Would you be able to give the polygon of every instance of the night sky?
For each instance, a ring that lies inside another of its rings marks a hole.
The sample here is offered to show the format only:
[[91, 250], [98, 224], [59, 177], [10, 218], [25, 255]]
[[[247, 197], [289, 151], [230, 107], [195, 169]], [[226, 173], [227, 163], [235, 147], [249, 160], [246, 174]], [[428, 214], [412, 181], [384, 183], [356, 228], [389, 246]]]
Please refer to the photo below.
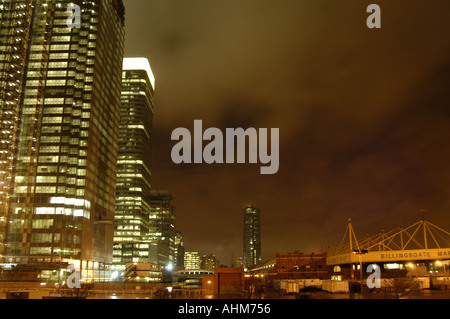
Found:
[[[126, 0], [126, 57], [148, 57], [156, 78], [155, 112], [154, 116], [152, 186], [156, 189], [170, 189], [175, 195], [176, 227], [184, 236], [186, 250], [215, 253], [223, 264], [230, 265], [232, 256], [242, 256], [243, 207], [251, 203], [261, 208], [263, 260], [274, 258], [276, 253], [299, 252], [312, 253], [340, 243], [349, 217], [360, 236], [394, 228], [400, 224], [407, 226], [421, 219], [424, 208], [426, 220], [450, 231], [450, 1], [372, 0], [298, 0], [294, 1], [256, 0]], [[173, 164], [170, 155], [175, 142], [171, 140], [171, 132], [178, 127], [186, 127], [192, 131], [194, 119], [203, 119], [203, 128], [280, 128], [280, 169], [276, 175], [260, 175], [260, 164]], [[368, 29], [366, 7], [372, 3], [380, 4], [382, 29]]]

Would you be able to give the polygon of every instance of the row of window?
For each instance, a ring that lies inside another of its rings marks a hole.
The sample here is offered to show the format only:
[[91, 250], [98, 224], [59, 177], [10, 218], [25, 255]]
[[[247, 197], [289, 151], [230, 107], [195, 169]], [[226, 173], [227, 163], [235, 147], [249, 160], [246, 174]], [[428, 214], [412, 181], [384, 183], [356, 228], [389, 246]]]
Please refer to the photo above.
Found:
[[[66, 183], [71, 185], [84, 186], [85, 184], [85, 180], [84, 178], [80, 179], [74, 178], [76, 177], [56, 176], [36, 176], [35, 181], [36, 184], [53, 183]], [[23, 183], [29, 183], [30, 181], [28, 176], [16, 176], [14, 181], [18, 184]], [[20, 191], [16, 191], [19, 192], [20, 194]]]
[[29, 250], [29, 254], [32, 255], [51, 255], [49, 254], [58, 255], [74, 256], [82, 254], [81, 253], [81, 249], [79, 248], [71, 248], [53, 247], [53, 250], [52, 247], [30, 247]]
[[42, 219], [34, 219], [32, 220], [31, 221], [31, 228], [36, 229], [62, 228], [80, 229], [82, 225], [82, 223], [80, 219], [70, 220], [72, 221], [66, 220]]
[[[65, 105], [65, 112], [68, 118], [72, 119], [74, 117], [80, 116], [84, 118], [89, 118], [90, 112], [82, 112], [76, 109], [71, 112], [71, 107], [73, 108], [75, 102], [73, 98], [46, 98], [42, 104], [42, 99], [36, 97], [32, 98], [25, 98], [24, 103], [23, 114], [36, 114], [36, 107], [27, 107], [27, 105], [40, 105], [44, 104], [53, 106], [46, 106], [43, 111], [44, 114], [62, 114], [64, 109], [64, 108], [59, 105]], [[29, 92], [32, 90], [29, 90], [27, 95], [38, 95], [33, 92]], [[91, 104], [89, 103], [82, 103], [85, 104]], [[80, 100], [76, 102], [81, 102]]]
[[33, 243], [57, 243], [62, 242], [60, 243], [75, 244], [81, 244], [81, 239], [80, 235], [67, 234], [55, 233], [32, 233], [30, 242]]
[[[82, 83], [77, 85], [75, 79], [68, 79], [44, 80], [46, 81], [40, 80], [27, 80], [26, 83], [27, 87], [38, 87], [45, 86], [49, 87], [56, 86], [66, 86], [77, 87], [85, 90], [86, 91], [92, 91], [93, 89], [92, 85], [93, 79], [92, 77], [85, 77], [82, 73], [76, 76], [76, 80], [85, 80], [86, 84]], [[81, 92], [77, 92], [73, 95], [76, 97], [81, 97]], [[90, 100], [90, 95], [87, 95], [83, 98]]]
[[28, 190], [25, 186], [21, 186], [14, 189], [17, 194], [31, 193], [48, 194], [56, 194], [78, 196], [84, 196], [86, 190], [82, 189], [77, 189], [74, 187], [70, 187], [60, 186], [56, 188], [57, 187], [46, 187], [42, 186], [38, 187], [30, 186]]
[[149, 254], [149, 252], [144, 250], [145, 251], [135, 251], [117, 250], [113, 250], [113, 255], [116, 256], [142, 256], [140, 257], [148, 256]]

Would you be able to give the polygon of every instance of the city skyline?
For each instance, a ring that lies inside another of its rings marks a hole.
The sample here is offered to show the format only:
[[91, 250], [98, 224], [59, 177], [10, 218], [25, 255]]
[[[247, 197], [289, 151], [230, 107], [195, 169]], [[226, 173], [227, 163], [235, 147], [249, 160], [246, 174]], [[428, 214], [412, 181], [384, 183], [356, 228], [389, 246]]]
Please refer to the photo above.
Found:
[[[278, 306], [269, 299], [448, 299], [450, 283], [450, 121], [450, 53], [449, 0], [437, 0], [431, 6], [417, 0], [377, 0], [377, 4], [327, 0], [289, 0], [281, 3], [270, 0], [227, 1], [137, 0], [1, 0], [0, 13], [0, 299], [146, 299], [166, 299], [183, 305], [171, 307], [156, 301], [169, 314], [213, 314], [276, 313]], [[216, 298], [225, 301], [222, 308], [207, 304]], [[206, 305], [191, 305], [189, 299], [203, 299]], [[236, 304], [228, 299], [248, 300]]]
[[[262, 226], [264, 247], [262, 260], [270, 259], [278, 252], [316, 252], [339, 243], [348, 219], [352, 218], [356, 232], [362, 236], [416, 221], [422, 217], [422, 209], [426, 210], [425, 217], [446, 229], [450, 229], [448, 192], [449, 120], [447, 106], [450, 45], [445, 41], [449, 23], [444, 14], [450, 7], [447, 1], [436, 1], [432, 6], [414, 1], [375, 1], [381, 6], [382, 28], [374, 31], [366, 27], [367, 4], [353, 2], [313, 1], [278, 3], [271, 1], [249, 1], [244, 3], [195, 1], [187, 3], [125, 0], [127, 12], [125, 56], [144, 56], [149, 59], [158, 81], [154, 134], [154, 163], [153, 186], [173, 191], [177, 208], [177, 229], [183, 233], [186, 249], [213, 252], [224, 265], [234, 256], [241, 256], [242, 227], [241, 208], [253, 203], [264, 211]], [[203, 120], [204, 127], [233, 128], [280, 127], [280, 170], [272, 176], [260, 176], [257, 165], [246, 164], [214, 165], [174, 165], [169, 153], [174, 143], [170, 139], [171, 132], [178, 127], [192, 128], [193, 120]]]
[[[153, 131], [156, 167], [151, 189], [170, 189], [176, 199], [177, 221], [171, 236], [178, 230], [183, 233], [187, 250], [214, 253], [226, 264], [230, 257], [242, 255], [239, 209], [253, 202], [265, 212], [262, 230], [265, 246], [263, 260], [271, 259], [277, 252], [325, 250], [339, 240], [348, 217], [353, 218], [356, 230], [362, 234], [409, 223], [425, 215], [427, 219], [447, 227], [449, 222], [444, 213], [450, 206], [447, 194], [448, 125], [449, 119], [446, 103], [449, 46], [441, 40], [447, 21], [438, 17], [421, 27], [415, 22], [419, 16], [425, 19], [436, 12], [416, 3], [408, 6], [408, 14], [399, 16], [404, 4], [382, 4], [384, 21], [382, 30], [369, 30], [363, 22], [367, 16], [363, 6], [347, 6], [346, 21], [331, 31], [327, 28], [339, 20], [332, 9], [343, 9], [338, 5], [324, 1], [325, 6], [302, 3], [289, 3], [281, 6], [266, 2], [243, 4], [240, 10], [227, 3], [183, 5], [170, 1], [164, 4], [139, 1], [127, 4], [130, 20], [125, 24], [126, 34], [125, 57], [143, 56], [150, 60], [162, 89], [156, 96], [156, 127]], [[18, 135], [16, 171], [24, 174], [15, 176], [10, 234], [11, 247], [19, 240], [20, 224], [22, 208], [40, 215], [49, 215], [60, 203], [68, 211], [81, 205], [56, 195], [45, 205], [44, 195], [24, 206], [26, 192], [49, 194], [54, 187], [54, 194], [81, 195], [83, 189], [75, 187], [73, 177], [56, 177], [49, 175], [55, 167], [47, 164], [37, 168], [41, 176], [27, 170], [27, 161], [37, 155], [43, 164], [43, 154], [56, 152], [60, 142], [69, 144], [58, 150], [75, 154], [75, 140], [58, 142], [57, 136], [47, 135], [58, 119], [54, 116], [42, 117], [43, 128], [31, 125], [33, 105], [44, 105], [48, 115], [73, 100], [72, 127], [80, 124], [77, 107], [88, 108], [91, 76], [87, 76], [82, 84], [77, 72], [92, 72], [91, 68], [82, 66], [74, 70], [75, 62], [66, 65], [62, 60], [91, 52], [97, 43], [108, 57], [117, 63], [122, 54], [120, 45], [114, 48], [109, 40], [124, 41], [120, 31], [85, 40], [86, 32], [98, 32], [96, 10], [84, 15], [80, 35], [53, 36], [62, 20], [46, 21], [55, 25], [49, 43], [45, 43], [49, 30], [35, 20], [39, 14], [49, 20], [54, 14], [64, 16], [66, 9], [57, 4], [39, 7], [29, 22], [25, 11], [21, 18], [34, 25], [30, 43], [30, 54], [25, 53], [27, 82], [15, 92], [24, 92], [24, 112], [14, 115], [14, 108], [4, 110], [4, 118], [21, 118], [21, 129], [6, 121], [2, 138], [6, 145]], [[276, 169], [274, 176], [261, 176], [255, 164], [206, 165], [202, 164], [176, 165], [170, 158], [170, 132], [179, 127], [191, 128], [195, 119], [217, 129], [274, 127], [280, 130], [280, 170]], [[111, 220], [111, 208], [99, 207], [113, 203], [105, 195], [112, 184], [111, 158], [105, 152], [105, 138], [101, 137], [99, 156], [103, 162], [95, 200], [98, 205], [95, 211], [97, 223]], [[110, 237], [104, 224], [96, 233], [94, 259], [108, 259], [110, 249], [100, 243]], [[76, 100], [81, 92], [65, 91], [67, 101], [61, 101], [59, 88], [67, 76], [76, 78], [67, 84], [84, 85], [83, 102]], [[107, 67], [92, 76], [102, 78], [102, 87], [107, 90], [118, 85], [112, 82], [111, 70]], [[7, 146], [2, 152], [5, 181], [11, 157]], [[311, 11], [324, 16], [312, 29], [308, 29]], [[70, 242], [71, 247], [56, 247], [61, 252], [73, 251], [78, 254], [78, 242]], [[143, 19], [148, 14], [171, 15], [176, 19]], [[118, 117], [101, 113], [101, 122], [112, 124]], [[39, 232], [28, 238], [35, 242], [50, 241]], [[86, 143], [81, 137], [78, 156], [85, 156]], [[2, 201], [0, 227], [4, 227], [6, 207]], [[22, 32], [15, 41], [27, 42], [30, 35]], [[18, 54], [9, 62], [12, 68], [19, 68]], [[15, 249], [14, 254], [30, 250], [20, 244]], [[67, 158], [69, 176], [73, 166], [74, 158]], [[46, 68], [38, 63], [47, 57], [51, 61]], [[108, 138], [115, 143], [116, 132], [112, 129]], [[13, 105], [16, 98], [9, 96], [3, 98]], [[152, 74], [149, 79], [154, 90], [155, 78]], [[267, 25], [268, 17], [278, 24]], [[43, 84], [42, 77], [54, 78]], [[83, 186], [83, 180], [76, 180], [77, 186]], [[95, 118], [98, 111], [95, 107], [91, 109]], [[218, 32], [222, 37], [214, 37], [212, 31]], [[4, 195], [10, 190], [3, 184]], [[445, 1], [436, 5], [446, 8]], [[12, 69], [4, 74], [14, 76]], [[76, 62], [84, 64], [83, 56]], [[36, 143], [38, 134], [42, 145]], [[114, 13], [109, 21], [115, 21]]]

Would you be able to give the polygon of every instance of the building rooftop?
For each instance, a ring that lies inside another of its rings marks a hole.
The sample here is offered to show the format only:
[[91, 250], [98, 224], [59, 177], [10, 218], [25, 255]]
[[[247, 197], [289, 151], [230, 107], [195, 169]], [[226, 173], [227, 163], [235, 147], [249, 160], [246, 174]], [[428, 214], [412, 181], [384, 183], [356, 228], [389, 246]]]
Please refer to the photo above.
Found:
[[123, 63], [123, 70], [143, 70], [147, 72], [150, 81], [152, 86], [153, 90], [155, 90], [155, 78], [151, 69], [150, 64], [147, 58], [124, 58]]

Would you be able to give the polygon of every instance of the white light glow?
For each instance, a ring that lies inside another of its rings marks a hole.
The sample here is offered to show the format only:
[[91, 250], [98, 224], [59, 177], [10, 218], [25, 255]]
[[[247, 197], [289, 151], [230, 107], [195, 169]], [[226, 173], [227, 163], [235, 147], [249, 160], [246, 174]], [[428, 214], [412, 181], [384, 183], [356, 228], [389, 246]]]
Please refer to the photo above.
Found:
[[151, 69], [148, 59], [144, 58], [124, 58], [123, 65], [123, 70], [145, 70], [147, 73], [149, 77], [152, 86], [155, 91], [155, 78]]
[[73, 198], [59, 197], [53, 197], [50, 199], [50, 203], [53, 204], [58, 204], [71, 205], [79, 207], [85, 207], [90, 208], [90, 202], [86, 200]]

